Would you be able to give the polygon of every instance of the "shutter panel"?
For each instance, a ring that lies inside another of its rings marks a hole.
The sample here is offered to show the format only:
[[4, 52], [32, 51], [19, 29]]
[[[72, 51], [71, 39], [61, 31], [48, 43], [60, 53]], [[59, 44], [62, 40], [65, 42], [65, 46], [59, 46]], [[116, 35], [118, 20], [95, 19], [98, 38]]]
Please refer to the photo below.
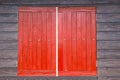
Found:
[[40, 76], [44, 76], [48, 75], [49, 76], [54, 75], [55, 77], [55, 64], [56, 66], [55, 59], [55, 8], [51, 8], [43, 7], [45, 8], [33, 7], [21, 7], [17, 10], [19, 10], [19, 24], [18, 45], [18, 75], [21, 76], [35, 76], [39, 75]]
[[96, 27], [95, 20], [96, 22], [95, 13], [95, 8], [93, 7], [81, 7], [77, 8], [59, 8], [59, 42], [59, 60], [58, 58], [59, 66], [59, 75], [62, 76], [89, 76], [96, 75]]

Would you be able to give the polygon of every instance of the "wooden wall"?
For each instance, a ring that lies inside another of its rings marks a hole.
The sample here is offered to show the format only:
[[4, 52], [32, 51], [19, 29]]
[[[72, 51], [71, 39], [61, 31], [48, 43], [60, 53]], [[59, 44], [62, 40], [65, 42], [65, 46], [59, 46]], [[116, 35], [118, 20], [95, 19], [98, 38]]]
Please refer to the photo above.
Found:
[[[120, 0], [0, 0], [0, 80], [43, 80], [120, 80]], [[19, 6], [96, 6], [97, 10], [97, 20], [96, 18], [97, 26], [97, 60], [98, 76], [96, 77], [57, 77], [59, 78], [53, 77], [18, 77], [16, 76], [17, 70], [17, 38], [18, 28], [17, 7]]]

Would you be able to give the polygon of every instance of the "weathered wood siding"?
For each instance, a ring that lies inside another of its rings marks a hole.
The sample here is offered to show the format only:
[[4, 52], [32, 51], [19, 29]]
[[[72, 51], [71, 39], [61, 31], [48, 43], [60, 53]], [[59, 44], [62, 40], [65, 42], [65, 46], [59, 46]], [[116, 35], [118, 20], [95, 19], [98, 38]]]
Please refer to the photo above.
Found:
[[[0, 0], [0, 80], [23, 80], [120, 80], [120, 0]], [[17, 70], [17, 43], [18, 23], [17, 12], [18, 14], [17, 7], [21, 5], [28, 6], [71, 6], [96, 6], [97, 10], [97, 20], [96, 18], [97, 24], [97, 62], [98, 76], [96, 77], [57, 77], [59, 78], [53, 77], [18, 77], [16, 76]]]

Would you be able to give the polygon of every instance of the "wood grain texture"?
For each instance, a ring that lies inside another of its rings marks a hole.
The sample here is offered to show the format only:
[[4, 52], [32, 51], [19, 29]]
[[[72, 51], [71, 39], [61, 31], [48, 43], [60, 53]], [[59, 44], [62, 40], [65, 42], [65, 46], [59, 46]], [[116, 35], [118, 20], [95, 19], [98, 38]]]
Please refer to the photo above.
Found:
[[0, 31], [18, 31], [18, 24], [16, 23], [0, 23]]
[[120, 13], [120, 9], [119, 11], [120, 8], [120, 5], [97, 5], [97, 13]]
[[100, 22], [120, 22], [120, 14], [97, 14], [97, 20], [95, 21]]
[[113, 76], [116, 77], [114, 76], [119, 77], [120, 75], [120, 69], [118, 68], [99, 68], [98, 71], [98, 77], [105, 76]]
[[120, 39], [120, 32], [97, 32], [97, 40], [103, 41], [101, 40], [114, 41], [119, 41]]
[[94, 2], [94, 4], [103, 4], [101, 5], [108, 4], [119, 4], [120, 2], [120, 0], [93, 0]]
[[97, 49], [99, 49], [103, 50], [101, 49], [106, 50], [111, 50], [109, 49], [114, 50], [119, 50], [120, 48], [120, 41], [97, 41]]
[[62, 1], [56, 0], [50, 0], [52, 1], [46, 0], [35, 0], [37, 1], [33, 0], [20, 0], [19, 3], [20, 4], [91, 4], [93, 2], [89, 0], [84, 0], [86, 1], [82, 0], [73, 0], [75, 1], [67, 0], [63, 0], [65, 1], [61, 0]]
[[8, 67], [6, 68], [0, 68], [0, 75], [1, 77], [6, 76], [16, 76], [17, 68], [15, 67], [12, 68]]
[[17, 13], [17, 6], [12, 6], [6, 5], [8, 6], [4, 5], [0, 5], [0, 13]]
[[49, 0], [51, 1], [47, 0], [1, 0], [0, 3], [1, 4], [5, 4], [3, 5], [7, 4], [12, 5], [25, 4], [35, 4], [33, 5], [39, 4], [43, 4], [41, 5], [46, 4], [48, 5], [49, 4], [120, 4], [120, 1], [118, 0], [73, 0], [75, 1], [71, 0], [63, 0], [65, 1], [61, 0], [62, 1], [56, 0]]
[[120, 80], [120, 77], [118, 76], [119, 77], [107, 76], [108, 77], [104, 76], [106, 77], [103, 76], [101, 77], [99, 77], [98, 80]]
[[0, 68], [7, 67], [17, 67], [17, 59], [0, 59]]
[[[18, 56], [17, 51], [17, 50], [0, 50], [0, 58], [17, 58], [17, 54]], [[7, 67], [7, 66], [6, 65], [6, 67]]]
[[18, 21], [17, 16], [17, 14], [9, 13], [1, 13], [0, 16], [0, 22], [17, 22]]
[[0, 32], [0, 40], [17, 40], [17, 35], [18, 35], [16, 31], [15, 32], [9, 31], [11, 32], [5, 31], [7, 32]]
[[97, 58], [100, 59], [119, 59], [120, 57], [120, 50], [97, 50]]
[[[120, 66], [119, 61], [120, 63], [120, 59], [101, 59], [97, 60], [97, 67], [109, 67], [114, 68], [112, 67], [116, 68], [119, 68]], [[98, 68], [98, 70], [99, 70], [99, 69]]]
[[118, 31], [119, 33], [120, 29], [120, 23], [97, 23], [97, 31], [103, 31], [107, 32], [107, 31], [111, 32], [116, 31], [114, 32]]
[[39, 76], [35, 77], [24, 77], [10, 76], [6, 77], [8, 76], [1, 77], [3, 76], [0, 76], [0, 80], [7, 80], [5, 79], [10, 80], [97, 80], [97, 77], [92, 76], [92, 77], [87, 76], [85, 77], [43, 77], [41, 76], [37, 77]]
[[7, 50], [12, 49], [17, 50], [17, 41], [0, 41], [0, 49], [6, 49]]

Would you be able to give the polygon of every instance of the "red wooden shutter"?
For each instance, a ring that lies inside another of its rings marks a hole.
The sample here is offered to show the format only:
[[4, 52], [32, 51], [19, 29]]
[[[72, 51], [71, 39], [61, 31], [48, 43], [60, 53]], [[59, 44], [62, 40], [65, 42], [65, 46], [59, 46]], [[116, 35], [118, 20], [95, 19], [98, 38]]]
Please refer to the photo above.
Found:
[[77, 8], [59, 8], [59, 47], [59, 62], [59, 75], [62, 76], [75, 76], [73, 75], [79, 76], [83, 76], [81, 75], [87, 76], [92, 75], [96, 75], [96, 27], [95, 8], [93, 7], [79, 7]]
[[55, 8], [51, 8], [43, 7], [45, 8], [35, 7], [20, 7], [19, 10], [19, 30], [18, 41], [19, 39], [18, 46], [18, 75], [21, 76], [30, 76], [28, 75], [35, 76], [33, 75], [38, 76], [36, 75], [44, 76], [48, 75], [49, 76], [54, 75], [55, 77], [55, 64], [56, 66], [55, 59]]

